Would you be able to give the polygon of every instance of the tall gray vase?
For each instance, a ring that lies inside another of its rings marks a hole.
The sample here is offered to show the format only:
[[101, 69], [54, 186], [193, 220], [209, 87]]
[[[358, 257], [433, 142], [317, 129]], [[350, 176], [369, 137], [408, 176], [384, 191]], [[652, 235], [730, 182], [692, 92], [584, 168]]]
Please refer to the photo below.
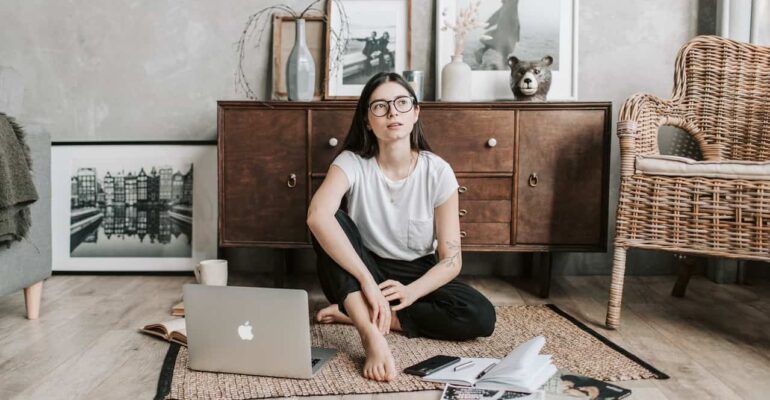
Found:
[[296, 19], [295, 43], [289, 56], [286, 67], [286, 82], [289, 101], [308, 101], [313, 99], [315, 84], [315, 65], [311, 54], [307, 46], [305, 34], [305, 19]]

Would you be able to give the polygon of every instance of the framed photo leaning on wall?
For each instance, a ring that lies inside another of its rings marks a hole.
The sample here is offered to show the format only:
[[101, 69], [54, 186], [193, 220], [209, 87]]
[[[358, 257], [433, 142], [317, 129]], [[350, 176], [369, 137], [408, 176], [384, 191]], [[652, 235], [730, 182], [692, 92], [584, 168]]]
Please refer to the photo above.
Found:
[[[509, 84], [510, 70], [507, 64], [508, 52], [513, 49], [512, 54], [522, 60], [539, 60], [547, 55], [553, 56], [552, 73], [552, 82], [547, 100], [577, 100], [578, 0], [481, 0], [478, 20], [489, 23], [486, 28], [477, 28], [467, 34], [463, 52], [463, 62], [469, 65], [472, 71], [472, 99], [477, 101], [514, 99]], [[442, 30], [446, 22], [455, 23], [458, 11], [467, 9], [473, 0], [437, 0], [436, 15], [436, 98], [441, 100], [441, 82], [442, 68], [451, 61], [454, 48], [454, 32], [450, 29]]]
[[325, 99], [350, 99], [358, 97], [369, 78], [379, 72], [395, 72], [400, 73], [411, 68], [411, 0], [336, 0], [327, 2], [326, 14], [329, 19], [326, 35], [327, 58], [325, 77]]
[[202, 259], [217, 258], [217, 159], [216, 142], [163, 142], [52, 142], [51, 176], [52, 182], [52, 260], [54, 270], [77, 271], [168, 271], [191, 270]]

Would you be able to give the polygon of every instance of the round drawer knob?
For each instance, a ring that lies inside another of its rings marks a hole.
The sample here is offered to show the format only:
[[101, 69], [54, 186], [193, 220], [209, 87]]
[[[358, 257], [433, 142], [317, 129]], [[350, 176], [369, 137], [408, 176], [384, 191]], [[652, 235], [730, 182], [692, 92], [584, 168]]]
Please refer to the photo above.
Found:
[[465, 231], [461, 231], [460, 233], [460, 237], [463, 238], [467, 237], [467, 232]]
[[333, 137], [329, 139], [328, 143], [330, 147], [336, 147], [338, 144], [338, 139], [337, 139]]
[[487, 145], [490, 147], [495, 147], [497, 144], [497, 140], [495, 138], [491, 138], [487, 141]]
[[461, 194], [464, 193], [468, 191], [468, 188], [465, 186], [461, 186], [458, 188], [458, 192]]
[[459, 216], [462, 217], [466, 215], [467, 214], [467, 210], [465, 209], [460, 209], [459, 212]]

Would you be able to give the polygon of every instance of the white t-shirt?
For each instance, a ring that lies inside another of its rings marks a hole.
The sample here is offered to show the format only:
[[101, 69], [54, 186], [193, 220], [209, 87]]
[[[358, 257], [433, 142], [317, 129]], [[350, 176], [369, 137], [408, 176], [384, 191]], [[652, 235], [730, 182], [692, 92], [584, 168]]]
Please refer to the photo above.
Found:
[[350, 151], [344, 151], [331, 163], [341, 168], [347, 177], [350, 185], [346, 195], [348, 203], [348, 213], [360, 231], [365, 247], [381, 257], [386, 258], [410, 261], [435, 252], [436, 248], [434, 220], [434, 209], [444, 203], [459, 187], [451, 166], [437, 155], [427, 151], [420, 151], [414, 169], [409, 176], [399, 181], [393, 181], [385, 176], [374, 157], [366, 159]]

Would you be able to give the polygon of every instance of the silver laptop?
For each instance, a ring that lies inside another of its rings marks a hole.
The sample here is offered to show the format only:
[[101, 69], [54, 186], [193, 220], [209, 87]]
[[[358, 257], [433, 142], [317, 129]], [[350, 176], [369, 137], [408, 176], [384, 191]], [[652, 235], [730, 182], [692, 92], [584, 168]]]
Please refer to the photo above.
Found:
[[337, 352], [331, 349], [311, 348], [308, 302], [307, 292], [303, 290], [243, 287], [212, 286], [192, 284], [186, 284], [183, 288], [190, 369], [203, 371], [226, 372], [288, 378], [312, 378]]

